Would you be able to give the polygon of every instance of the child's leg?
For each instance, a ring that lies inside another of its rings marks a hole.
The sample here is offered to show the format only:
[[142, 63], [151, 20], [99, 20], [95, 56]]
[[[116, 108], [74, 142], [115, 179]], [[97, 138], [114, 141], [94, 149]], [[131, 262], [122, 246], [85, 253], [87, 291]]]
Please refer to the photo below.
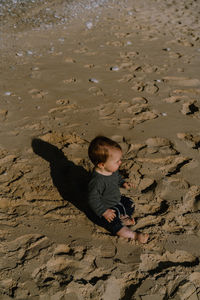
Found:
[[121, 228], [117, 233], [118, 236], [126, 238], [130, 238], [134, 240], [136, 240], [141, 243], [143, 243], [141, 244], [147, 243], [149, 236], [148, 234], [143, 234], [139, 232], [134, 232], [130, 230], [130, 229], [125, 226]]
[[134, 225], [135, 224], [135, 220], [136, 219], [132, 218], [132, 216], [134, 209], [134, 205], [133, 201], [129, 198], [125, 196], [121, 196], [121, 199], [120, 204], [123, 208], [124, 214], [122, 215], [121, 216], [122, 223], [126, 226]]
[[131, 217], [134, 211], [135, 207], [134, 202], [129, 198], [125, 196], [121, 196], [121, 198], [120, 202], [123, 206], [127, 215], [130, 217]]
[[130, 229], [125, 226], [121, 228], [117, 233], [118, 236], [126, 238], [130, 238], [134, 240], [136, 240], [140, 243], [144, 244], [147, 243], [149, 236], [148, 234], [144, 234], [139, 232], [134, 232], [130, 230]]
[[120, 232], [120, 230], [123, 226], [122, 222], [120, 218], [120, 214], [119, 210], [115, 207], [114, 209], [113, 207], [111, 208], [115, 210], [116, 214], [115, 218], [110, 222], [107, 221], [103, 216], [99, 218], [100, 220], [100, 221], [99, 225], [104, 227], [106, 229], [111, 233], [114, 235], [116, 235], [119, 230]]
[[120, 218], [122, 222], [122, 223], [124, 226], [128, 226], [135, 225], [135, 219], [132, 217], [127, 216], [129, 215], [121, 215]]
[[135, 224], [135, 220], [133, 218], [129, 217], [130, 216], [126, 213], [126, 209], [124, 205], [120, 202], [120, 203], [113, 207], [111, 208], [114, 209], [116, 212], [116, 216], [120, 219], [123, 226], [130, 226]]

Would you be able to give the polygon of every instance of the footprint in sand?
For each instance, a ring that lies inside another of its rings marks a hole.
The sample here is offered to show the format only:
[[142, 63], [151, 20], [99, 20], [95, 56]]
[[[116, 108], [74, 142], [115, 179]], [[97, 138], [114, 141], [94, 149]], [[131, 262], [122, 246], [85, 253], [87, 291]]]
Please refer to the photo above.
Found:
[[146, 64], [143, 66], [142, 66], [141, 70], [143, 71], [141, 72], [148, 73], [154, 73], [159, 71], [159, 70], [158, 66], [154, 65]]
[[64, 105], [50, 109], [48, 112], [49, 114], [62, 113], [66, 113], [67, 111], [76, 109], [78, 107], [74, 104], [67, 104], [69, 105]]
[[76, 63], [76, 60], [70, 57], [68, 57], [64, 59], [64, 62], [67, 63]]
[[56, 104], [61, 105], [69, 104], [70, 102], [70, 100], [68, 99], [58, 99], [56, 102]]
[[131, 52], [120, 52], [120, 57], [123, 59], [128, 60], [126, 59], [131, 59], [136, 57], [140, 54], [137, 52], [131, 51], [133, 52], [129, 51]]
[[41, 136], [40, 137], [43, 141], [51, 143], [57, 146], [61, 146], [60, 145], [63, 147], [67, 144], [74, 144], [72, 143], [82, 144], [86, 142], [76, 134], [63, 134], [59, 132], [60, 133], [54, 132], [50, 132], [52, 133], [48, 133]]
[[142, 123], [149, 120], [152, 120], [158, 117], [159, 116], [157, 112], [155, 111], [151, 111], [147, 109], [145, 110], [147, 111], [142, 111], [137, 115], [135, 115], [132, 119], [132, 125], [134, 125], [134, 126], [138, 124]]
[[159, 87], [154, 83], [156, 82], [148, 82], [138, 81], [136, 82], [135, 82], [131, 89], [135, 90], [133, 91], [144, 92], [144, 91], [150, 94], [155, 94], [159, 91]]
[[142, 97], [135, 97], [133, 98], [132, 98], [130, 102], [134, 105], [143, 105], [148, 103], [148, 100], [146, 98]]
[[88, 52], [90, 50], [86, 47], [82, 47], [84, 48], [76, 49], [74, 52], [74, 53], [83, 54]]
[[200, 89], [195, 89], [192, 88], [188, 89], [177, 89], [173, 91], [173, 94], [178, 95], [184, 94], [191, 95], [200, 95]]
[[162, 100], [167, 103], [174, 103], [179, 102], [188, 98], [186, 96], [182, 96], [176, 95], [178, 96], [171, 96]]
[[92, 52], [86, 52], [85, 55], [90, 57], [93, 56], [97, 56], [98, 53], [94, 51]]
[[65, 84], [69, 84], [78, 83], [78, 80], [74, 77], [71, 78], [62, 80], [64, 81], [62, 82]]
[[95, 96], [105, 96], [104, 92], [103, 92], [102, 88], [98, 87], [90, 87], [88, 90], [90, 94], [94, 95]]
[[119, 68], [122, 69], [127, 69], [133, 71], [135, 71], [138, 67], [139, 66], [134, 66], [133, 62], [129, 61], [128, 62], [124, 62], [119, 65]]
[[102, 106], [99, 111], [100, 119], [108, 119], [106, 118], [112, 115], [117, 111], [114, 109], [112, 104], [107, 104], [109, 105]]
[[181, 53], [177, 52], [170, 51], [169, 53], [169, 57], [173, 59], [179, 59], [183, 57], [183, 55]]
[[189, 133], [177, 133], [177, 137], [181, 140], [184, 140], [182, 141], [186, 142], [187, 146], [194, 149], [199, 149], [200, 147], [200, 136], [198, 133], [197, 135]]
[[200, 207], [200, 187], [194, 185], [190, 187], [190, 188], [184, 196], [181, 204], [178, 209], [178, 213], [183, 214], [187, 214], [185, 213], [199, 211]]
[[91, 69], [95, 67], [95, 65], [93, 64], [88, 64], [84, 65], [84, 68], [88, 68]]
[[22, 128], [24, 129], [33, 130], [40, 131], [44, 129], [44, 126], [40, 123], [34, 123], [36, 124], [26, 125]]
[[31, 94], [32, 98], [36, 98], [40, 99], [45, 97], [48, 93], [49, 92], [41, 90], [35, 89], [33, 89], [29, 91], [29, 94]]
[[188, 163], [190, 160], [190, 158], [180, 155], [176, 150], [171, 142], [167, 138], [153, 137], [155, 138], [150, 138], [146, 140], [146, 146], [137, 152], [137, 157], [135, 158], [135, 162], [141, 164], [141, 168], [140, 172], [148, 177], [157, 178], [164, 176], [170, 176], [179, 172], [180, 172], [181, 167]]
[[136, 105], [132, 105], [128, 107], [125, 111], [130, 114], [133, 115], [139, 114], [143, 112], [147, 109], [147, 104], [134, 104]]
[[194, 117], [199, 119], [200, 117], [199, 105], [198, 104], [196, 100], [190, 100], [188, 101], [184, 103], [183, 102], [182, 108], [181, 110], [182, 114], [187, 115], [192, 115]]
[[126, 83], [127, 82], [131, 82], [135, 76], [132, 74], [125, 74], [122, 78], [117, 81], [119, 82]]
[[40, 79], [42, 74], [40, 71], [40, 68], [38, 67], [35, 67], [31, 68], [31, 70], [32, 71], [30, 75], [30, 77], [36, 79]]
[[145, 91], [146, 92], [150, 94], [155, 94], [159, 91], [159, 87], [153, 82], [147, 82], [147, 83], [144, 89]]
[[200, 85], [200, 80], [198, 79], [192, 79], [185, 77], [184, 77], [167, 76], [162, 78], [165, 82], [169, 82], [170, 84], [182, 86], [189, 87], [195, 87]]
[[[102, 120], [106, 120], [106, 125], [111, 125], [116, 126], [122, 128], [132, 128], [136, 125], [145, 121], [154, 119], [158, 117], [158, 113], [154, 110], [150, 110], [147, 104], [147, 100], [145, 98], [141, 97], [137, 97], [135, 98], [134, 98], [130, 101], [121, 101], [115, 105], [111, 104], [100, 106], [99, 112], [101, 121]], [[128, 114], [129, 116], [126, 115]]]
[[120, 47], [124, 46], [124, 43], [120, 41], [110, 41], [106, 42], [106, 45], [109, 46]]
[[116, 108], [117, 112], [121, 112], [125, 113], [126, 116], [127, 114], [127, 113], [131, 115], [131, 119], [133, 122], [133, 119], [140, 121], [154, 118], [155, 117], [159, 115], [154, 111], [153, 110], [151, 115], [150, 113], [151, 111], [148, 106], [148, 100], [142, 97], [136, 97], [128, 101], [121, 101]]
[[117, 32], [114, 34], [117, 38], [120, 38], [118, 39], [124, 38], [130, 35], [130, 33]]
[[119, 128], [128, 129], [132, 128], [132, 121], [131, 123], [132, 119], [130, 118], [122, 118], [118, 119], [118, 126]]
[[8, 110], [2, 109], [0, 109], [0, 121], [5, 121], [8, 113]]
[[132, 90], [140, 92], [143, 92], [145, 88], [146, 84], [142, 81], [139, 81], [135, 82], [133, 86], [131, 88]]

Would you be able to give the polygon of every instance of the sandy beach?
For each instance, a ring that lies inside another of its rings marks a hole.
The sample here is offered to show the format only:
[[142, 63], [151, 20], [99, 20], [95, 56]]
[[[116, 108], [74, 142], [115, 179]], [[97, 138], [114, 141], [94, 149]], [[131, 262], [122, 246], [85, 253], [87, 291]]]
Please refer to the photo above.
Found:
[[[200, 300], [200, 225], [199, 221], [200, 203], [200, 34], [200, 1], [150, 0], [95, 1], [89, 0], [73, 1], [55, 0], [41, 1], [37, 0], [27, 1], [12, 0], [0, 2], [0, 184], [0, 300], [39, 300]], [[89, 143], [97, 134], [103, 134], [117, 141], [123, 149], [123, 162], [120, 169], [125, 179], [133, 184], [134, 188], [128, 191], [121, 189], [121, 193], [131, 198], [135, 204], [134, 216], [136, 223], [131, 229], [150, 234], [149, 242], [144, 245], [111, 235], [104, 229], [98, 226], [86, 212], [88, 175], [92, 168], [87, 151]]]

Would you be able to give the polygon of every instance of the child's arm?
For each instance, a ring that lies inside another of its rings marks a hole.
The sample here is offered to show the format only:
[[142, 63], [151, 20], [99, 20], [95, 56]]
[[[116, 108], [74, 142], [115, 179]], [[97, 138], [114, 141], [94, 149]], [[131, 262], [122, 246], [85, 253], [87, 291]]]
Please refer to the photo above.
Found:
[[125, 181], [121, 176], [119, 172], [118, 173], [119, 186], [125, 188], [125, 189], [129, 189], [134, 187], [133, 184], [129, 183], [130, 182], [125, 182]]
[[126, 189], [129, 189], [134, 187], [133, 184], [132, 184], [128, 182], [124, 182], [122, 186]]
[[102, 193], [103, 195], [104, 186], [95, 179], [97, 178], [91, 178], [93, 179], [89, 182], [88, 189], [88, 203], [90, 207], [94, 212], [97, 216], [101, 217], [106, 210], [106, 208], [104, 205], [102, 201]]
[[112, 222], [116, 215], [115, 211], [112, 209], [107, 209], [102, 215], [108, 222]]

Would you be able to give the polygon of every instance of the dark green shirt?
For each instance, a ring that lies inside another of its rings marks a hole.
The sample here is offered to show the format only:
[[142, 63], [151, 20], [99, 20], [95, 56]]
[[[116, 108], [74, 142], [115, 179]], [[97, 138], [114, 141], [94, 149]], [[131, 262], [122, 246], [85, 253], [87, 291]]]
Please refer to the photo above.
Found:
[[88, 198], [89, 204], [92, 209], [98, 216], [102, 216], [102, 215], [107, 209], [112, 207], [116, 205], [120, 202], [121, 197], [119, 188], [124, 182], [118, 171], [114, 172], [112, 175], [106, 176], [98, 173], [94, 170], [91, 177], [88, 188]]

